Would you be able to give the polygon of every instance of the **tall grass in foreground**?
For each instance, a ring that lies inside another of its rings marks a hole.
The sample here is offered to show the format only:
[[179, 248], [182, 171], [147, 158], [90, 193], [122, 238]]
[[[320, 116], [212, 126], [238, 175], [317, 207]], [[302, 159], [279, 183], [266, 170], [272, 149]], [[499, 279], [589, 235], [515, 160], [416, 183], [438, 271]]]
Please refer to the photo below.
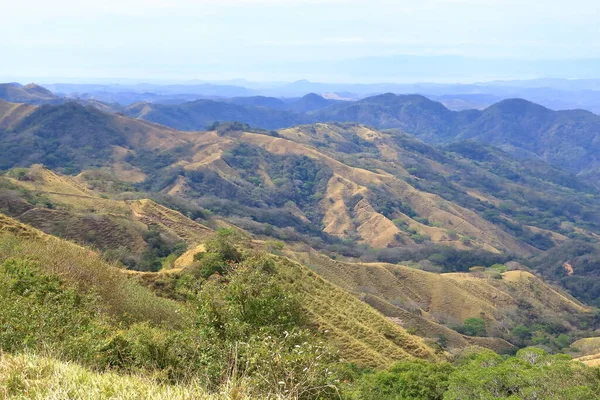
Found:
[[[109, 372], [101, 373], [92, 371], [72, 363], [58, 361], [54, 359], [30, 354], [13, 355], [3, 354], [0, 357], [0, 398], [7, 400], [25, 399], [36, 400], [64, 400], [68, 399], [87, 400], [185, 400], [202, 400], [206, 399], [221, 400], [237, 399], [238, 400], [255, 399], [244, 381], [235, 383], [231, 381], [209, 393], [197, 382], [176, 385], [162, 384], [148, 376], [140, 375], [126, 375]], [[265, 394], [263, 399], [283, 400], [290, 399], [293, 397], [273, 396]]]
[[45, 240], [34, 240], [3, 233], [0, 237], [0, 263], [12, 258], [28, 259], [36, 262], [45, 273], [58, 275], [67, 282], [78, 287], [82, 291], [98, 295], [101, 300], [98, 304], [102, 307], [104, 312], [133, 321], [148, 321], [154, 324], [163, 324], [169, 326], [177, 326], [183, 323], [186, 312], [185, 308], [173, 301], [156, 296], [151, 290], [126, 277], [116, 269], [116, 265], [111, 265], [102, 260], [99, 255], [87, 249], [65, 241], [49, 237]]

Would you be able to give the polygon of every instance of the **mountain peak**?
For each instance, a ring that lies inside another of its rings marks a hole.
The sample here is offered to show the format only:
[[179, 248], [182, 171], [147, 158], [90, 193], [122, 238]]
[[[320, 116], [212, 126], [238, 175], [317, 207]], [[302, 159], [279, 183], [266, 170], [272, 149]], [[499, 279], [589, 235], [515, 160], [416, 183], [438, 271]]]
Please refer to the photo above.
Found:
[[319, 95], [315, 93], [308, 93], [302, 97], [302, 99], [311, 100], [326, 100], [326, 99]]
[[513, 98], [509, 99], [506, 99], [496, 103], [488, 107], [486, 111], [498, 110], [505, 113], [517, 114], [521, 114], [531, 112], [548, 112], [552, 111], [543, 106], [521, 98]]

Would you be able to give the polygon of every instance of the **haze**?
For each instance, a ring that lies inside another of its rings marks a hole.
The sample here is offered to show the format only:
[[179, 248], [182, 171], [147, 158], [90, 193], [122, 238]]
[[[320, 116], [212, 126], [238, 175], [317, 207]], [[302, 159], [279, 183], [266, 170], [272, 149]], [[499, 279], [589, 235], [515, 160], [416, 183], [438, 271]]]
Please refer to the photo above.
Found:
[[380, 0], [365, 1], [351, 0], [206, 0], [202, 1], [132, 0], [93, 2], [62, 0], [50, 2], [37, 0], [4, 4], [3, 11], [0, 80], [51, 82], [62, 81], [111, 81], [131, 79], [141, 81], [225, 80], [239, 78], [261, 81], [308, 79], [332, 82], [412, 82], [416, 81], [465, 82], [496, 79], [563, 78], [598, 78], [600, 51], [600, 8], [595, 0], [561, 1], [545, 1], [543, 7], [535, 0], [424, 0], [419, 2]]

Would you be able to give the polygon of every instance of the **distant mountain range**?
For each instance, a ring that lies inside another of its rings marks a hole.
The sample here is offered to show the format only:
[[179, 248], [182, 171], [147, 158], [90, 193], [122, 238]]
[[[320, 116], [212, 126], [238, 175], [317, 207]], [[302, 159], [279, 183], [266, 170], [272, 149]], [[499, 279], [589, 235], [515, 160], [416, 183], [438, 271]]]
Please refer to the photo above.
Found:
[[74, 99], [93, 100], [109, 103], [118, 103], [126, 106], [138, 102], [149, 102], [169, 104], [181, 103], [201, 99], [221, 100], [231, 98], [259, 96], [282, 98], [299, 98], [308, 93], [316, 93], [328, 98], [355, 100], [383, 93], [408, 94], [420, 94], [442, 102], [450, 109], [459, 110], [474, 108], [481, 109], [501, 100], [509, 98], [523, 98], [555, 110], [572, 109], [584, 109], [600, 114], [600, 79], [581, 79], [577, 80], [557, 79], [535, 79], [519, 81], [496, 81], [471, 84], [450, 84], [428, 83], [403, 84], [393, 83], [361, 84], [342, 84], [320, 83], [303, 80], [290, 83], [256, 83], [239, 80], [211, 83], [169, 84], [164, 85], [150, 84], [101, 85], [97, 84], [50, 84], [45, 87], [61, 96]]
[[125, 109], [126, 115], [183, 130], [202, 130], [211, 123], [217, 121], [236, 121], [267, 129], [278, 129], [295, 125], [320, 122], [356, 122], [382, 129], [400, 129], [430, 143], [443, 144], [464, 140], [470, 140], [489, 145], [497, 146], [519, 158], [538, 158], [571, 172], [596, 176], [600, 167], [600, 116], [584, 110], [555, 111], [522, 99], [503, 100], [482, 110], [451, 111], [442, 104], [419, 95], [396, 95], [389, 93], [351, 102], [330, 101], [314, 94], [308, 95], [297, 101], [285, 104], [274, 99], [260, 97], [226, 102], [203, 100], [177, 105], [167, 105], [144, 103], [136, 104]]
[[[600, 116], [584, 110], [555, 111], [522, 99], [508, 99], [484, 106], [498, 98], [490, 95], [469, 95], [465, 101], [478, 104], [482, 110], [470, 109], [453, 112], [443, 104], [420, 95], [397, 95], [390, 93], [369, 97], [355, 101], [331, 100], [314, 93], [298, 98], [281, 98], [262, 96], [246, 96], [223, 99], [202, 99], [193, 101], [153, 102], [138, 102], [126, 107], [118, 104], [107, 104], [93, 99], [76, 99], [81, 105], [91, 105], [104, 112], [120, 112], [130, 117], [144, 120], [187, 131], [199, 131], [216, 122], [242, 122], [254, 127], [274, 130], [298, 125], [322, 122], [355, 122], [381, 129], [399, 129], [429, 143], [444, 144], [465, 140], [471, 140], [487, 145], [494, 145], [517, 157], [525, 159], [540, 159], [567, 171], [596, 179], [600, 174]], [[58, 96], [38, 85], [2, 84], [0, 88], [0, 98], [14, 102], [60, 104], [71, 100]], [[460, 96], [447, 95], [437, 97], [446, 103], [459, 101]], [[515, 83], [495, 83], [501, 86]], [[464, 102], [460, 108], [467, 108]]]

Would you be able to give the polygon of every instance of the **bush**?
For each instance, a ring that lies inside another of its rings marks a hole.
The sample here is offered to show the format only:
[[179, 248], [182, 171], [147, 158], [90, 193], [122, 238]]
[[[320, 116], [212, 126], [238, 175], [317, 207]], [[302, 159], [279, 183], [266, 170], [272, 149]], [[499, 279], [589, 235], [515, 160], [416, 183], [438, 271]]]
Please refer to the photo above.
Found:
[[532, 400], [536, 399], [591, 400], [598, 399], [597, 394], [600, 389], [600, 377], [597, 371], [580, 363], [574, 362], [567, 356], [563, 355], [550, 356], [540, 349], [528, 348], [519, 351], [516, 356], [504, 359], [489, 351], [475, 356], [463, 366], [450, 375], [449, 382], [449, 388], [443, 399], [452, 400], [475, 399], [513, 399]]
[[462, 327], [458, 328], [460, 332], [468, 336], [486, 336], [486, 325], [484, 320], [480, 318], [467, 318], [464, 322]]
[[339, 383], [336, 367], [337, 358], [323, 342], [317, 341], [308, 330], [294, 329], [279, 337], [268, 335], [259, 335], [252, 337], [250, 341], [241, 345], [239, 361], [245, 363], [245, 372], [249, 375], [254, 386], [259, 389], [261, 393], [269, 393], [279, 398], [308, 399], [339, 399], [338, 389]]
[[432, 363], [424, 361], [403, 361], [384, 371], [362, 375], [352, 386], [347, 388], [349, 399], [372, 400], [393, 400], [400, 399], [423, 400], [442, 400], [445, 392], [448, 388], [449, 376], [454, 371], [454, 367], [447, 363]]
[[91, 360], [98, 341], [106, 332], [97, 310], [94, 297], [79, 294], [75, 289], [69, 287], [56, 276], [43, 274], [36, 263], [21, 259], [9, 259], [0, 264], [0, 327], [0, 348], [5, 351], [18, 352], [27, 349], [48, 350], [68, 358]]

